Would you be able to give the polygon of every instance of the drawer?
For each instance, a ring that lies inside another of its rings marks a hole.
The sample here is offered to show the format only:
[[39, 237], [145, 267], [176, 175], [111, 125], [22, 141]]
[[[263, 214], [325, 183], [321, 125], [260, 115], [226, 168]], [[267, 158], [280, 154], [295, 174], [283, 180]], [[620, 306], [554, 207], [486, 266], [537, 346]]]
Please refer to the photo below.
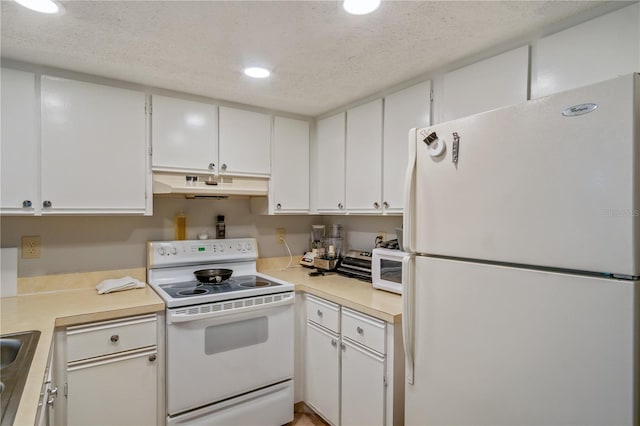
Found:
[[66, 328], [67, 346], [67, 358], [68, 362], [121, 352], [137, 348], [157, 345], [157, 318], [156, 314], [107, 321], [79, 326], [74, 326]]
[[342, 335], [350, 339], [374, 350], [382, 354], [386, 354], [386, 323], [383, 321], [350, 309], [343, 307], [341, 316], [342, 328]]
[[332, 302], [307, 294], [306, 297], [306, 319], [315, 323], [323, 326], [337, 333], [340, 333], [340, 306]]

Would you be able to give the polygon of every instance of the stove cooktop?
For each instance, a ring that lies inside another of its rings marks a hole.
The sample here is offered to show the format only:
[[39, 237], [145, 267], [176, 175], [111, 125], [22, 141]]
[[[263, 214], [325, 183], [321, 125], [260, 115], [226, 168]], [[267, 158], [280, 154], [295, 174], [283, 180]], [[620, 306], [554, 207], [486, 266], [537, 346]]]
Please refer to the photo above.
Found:
[[242, 276], [238, 277], [232, 277], [220, 283], [201, 283], [196, 280], [182, 283], [160, 285], [159, 288], [173, 298], [180, 298], [191, 297], [210, 294], [215, 294], [247, 291], [260, 288], [281, 286], [281, 284], [254, 276]]
[[286, 283], [280, 283], [259, 275], [246, 275], [244, 276], [234, 276], [218, 284], [206, 283], [201, 283], [195, 280], [172, 283], [157, 284], [152, 281], [148, 283], [155, 290], [166, 303], [169, 308], [223, 301], [289, 291], [293, 291], [293, 285]]

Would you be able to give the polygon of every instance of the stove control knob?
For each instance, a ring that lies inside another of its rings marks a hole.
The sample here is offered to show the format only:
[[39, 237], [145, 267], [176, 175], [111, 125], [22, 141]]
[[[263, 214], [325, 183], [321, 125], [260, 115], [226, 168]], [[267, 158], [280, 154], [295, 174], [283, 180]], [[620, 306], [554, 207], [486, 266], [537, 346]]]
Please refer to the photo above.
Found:
[[162, 256], [165, 255], [166, 252], [164, 247], [162, 246], [161, 245], [158, 249], [158, 254]]
[[222, 244], [218, 247], [218, 251], [220, 252], [224, 252], [225, 248], [224, 244]]
[[243, 248], [241, 243], [238, 243], [237, 246], [237, 251], [241, 251], [239, 252], [243, 251]]
[[177, 255], [178, 252], [176, 247], [172, 247], [171, 250], [171, 254], [176, 255]]
[[253, 248], [251, 243], [249, 242], [247, 243], [246, 244], [246, 249], [247, 251], [251, 251]]

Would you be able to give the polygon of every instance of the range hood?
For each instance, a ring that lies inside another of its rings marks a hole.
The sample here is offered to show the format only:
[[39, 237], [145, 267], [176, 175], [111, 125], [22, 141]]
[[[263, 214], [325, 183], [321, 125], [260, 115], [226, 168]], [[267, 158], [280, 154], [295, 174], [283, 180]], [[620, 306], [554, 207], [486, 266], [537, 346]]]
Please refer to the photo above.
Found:
[[[225, 176], [185, 174], [165, 173], [154, 172], [153, 175], [153, 194], [178, 195], [183, 195], [188, 198], [203, 198], [207, 197], [216, 198], [221, 198], [241, 196], [267, 196], [268, 192], [268, 178], [263, 178], [243, 177], [235, 176], [231, 177]], [[195, 180], [187, 180], [194, 177], [198, 178]]]

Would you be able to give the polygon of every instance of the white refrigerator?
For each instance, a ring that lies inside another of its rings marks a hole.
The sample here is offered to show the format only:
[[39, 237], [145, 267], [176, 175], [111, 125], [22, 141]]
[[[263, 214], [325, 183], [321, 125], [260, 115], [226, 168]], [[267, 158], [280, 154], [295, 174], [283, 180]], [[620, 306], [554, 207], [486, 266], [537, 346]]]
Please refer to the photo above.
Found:
[[640, 110], [640, 75], [632, 74], [594, 85], [410, 132], [410, 157], [405, 186], [404, 249], [411, 254], [403, 274], [404, 294], [403, 332], [406, 359], [405, 416], [406, 425], [636, 425], [640, 423]]

